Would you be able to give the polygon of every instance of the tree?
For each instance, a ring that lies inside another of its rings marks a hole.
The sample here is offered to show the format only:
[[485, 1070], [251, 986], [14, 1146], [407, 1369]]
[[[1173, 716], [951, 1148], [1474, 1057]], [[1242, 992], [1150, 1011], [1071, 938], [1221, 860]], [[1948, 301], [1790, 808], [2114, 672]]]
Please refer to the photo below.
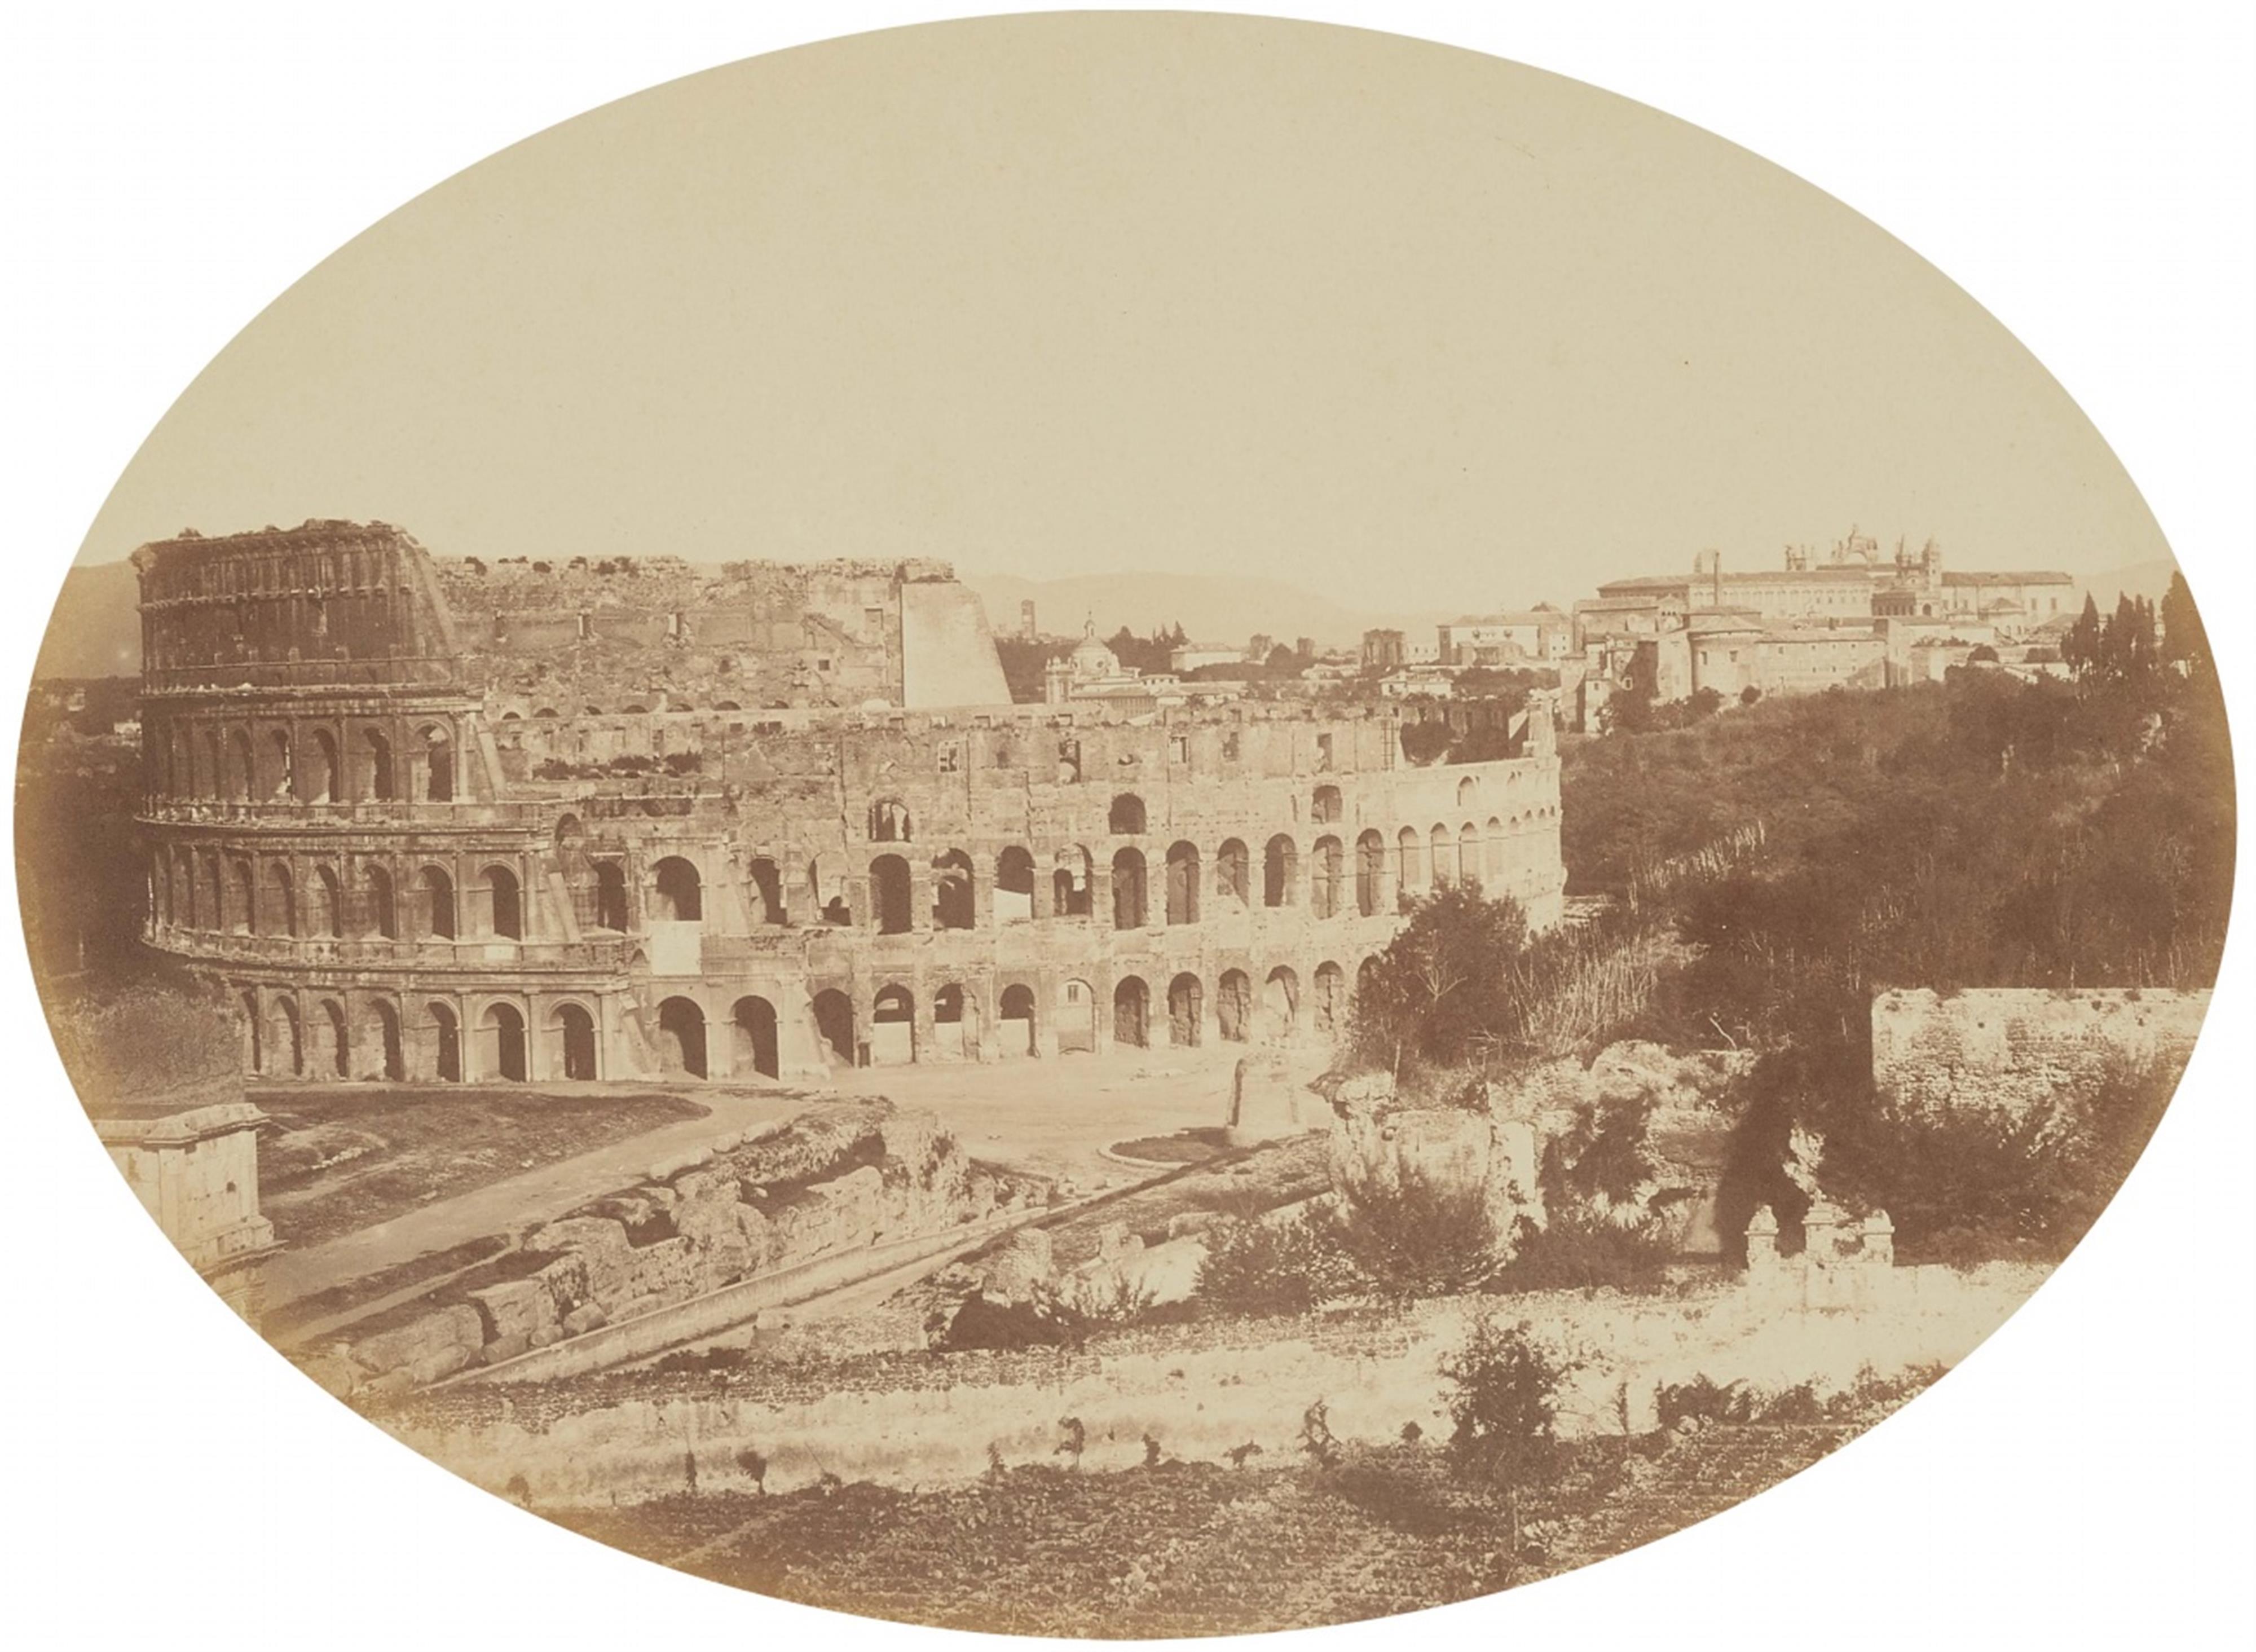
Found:
[[1551, 1465], [1559, 1386], [1577, 1366], [1536, 1342], [1527, 1321], [1505, 1328], [1484, 1317], [1474, 1323], [1459, 1351], [1442, 1360], [1442, 1374], [1455, 1388], [1449, 1405], [1454, 1428], [1450, 1448], [1461, 1473], [1500, 1487], [1505, 1492], [1509, 1521], [1508, 1568], [1517, 1564], [1520, 1549], [1519, 1488], [1546, 1476]]
[[2062, 658], [2080, 676], [2097, 669], [2103, 661], [2103, 626], [2095, 596], [2087, 590], [2085, 604], [2081, 613], [2062, 639]]
[[1460, 1060], [1480, 1041], [1498, 1036], [1507, 1022], [1512, 971], [1528, 940], [1523, 909], [1509, 899], [1489, 900], [1466, 883], [1449, 884], [1416, 903], [1404, 928], [1373, 963], [1357, 1000], [1357, 1034], [1367, 1058], [1398, 1073], [1412, 1059], [1446, 1064]]
[[2160, 612], [2161, 659], [2171, 664], [2182, 663], [2196, 670], [2206, 666], [2212, 660], [2204, 628], [2189, 584], [2182, 572], [2174, 571], [2168, 589], [2161, 600]]

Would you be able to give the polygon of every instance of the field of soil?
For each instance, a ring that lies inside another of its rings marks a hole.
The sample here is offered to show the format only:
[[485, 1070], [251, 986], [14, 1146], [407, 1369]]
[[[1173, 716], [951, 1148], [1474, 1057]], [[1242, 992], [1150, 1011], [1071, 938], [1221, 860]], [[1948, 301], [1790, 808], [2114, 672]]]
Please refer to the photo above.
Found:
[[707, 1116], [710, 1109], [680, 1094], [568, 1091], [551, 1092], [506, 1087], [334, 1086], [259, 1089], [254, 1098], [271, 1121], [260, 1141], [261, 1207], [282, 1240], [293, 1246], [312, 1245], [381, 1223], [406, 1211], [659, 1128]]
[[553, 1516], [582, 1534], [700, 1576], [805, 1604], [923, 1624], [992, 1632], [1118, 1638], [1258, 1632], [1373, 1618], [1470, 1598], [1604, 1559], [1704, 1519], [1798, 1472], [1869, 1425], [1859, 1422], [1717, 1425], [1686, 1433], [1598, 1439], [1569, 1449], [1557, 1478], [1521, 1493], [1522, 1553], [1508, 1557], [1510, 1523], [1502, 1493], [1452, 1475], [1449, 1453], [1428, 1442], [1350, 1452], [1333, 1465], [1171, 1461], [1116, 1473], [1078, 1472], [1067, 1459], [1005, 1468], [976, 1485], [916, 1493], [857, 1483], [774, 1496], [685, 1492], [628, 1507]]

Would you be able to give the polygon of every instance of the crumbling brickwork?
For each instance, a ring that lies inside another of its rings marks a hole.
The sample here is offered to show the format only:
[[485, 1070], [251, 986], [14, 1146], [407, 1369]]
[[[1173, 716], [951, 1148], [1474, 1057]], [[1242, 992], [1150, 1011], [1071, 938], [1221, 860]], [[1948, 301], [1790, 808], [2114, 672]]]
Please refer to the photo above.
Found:
[[1947, 994], [1921, 989], [1884, 992], [1875, 998], [1872, 1013], [1873, 1072], [1877, 1086], [1904, 1102], [1922, 1108], [1999, 1106], [2020, 1113], [2077, 1084], [2090, 1083], [2115, 1063], [2183, 1063], [2189, 1055], [2209, 1005], [2210, 992], [2137, 989], [1968, 989]]
[[941, 563], [730, 564], [714, 574], [666, 558], [578, 564], [442, 562], [383, 525], [310, 523], [297, 530], [157, 544], [138, 552], [151, 660], [143, 717], [152, 942], [229, 988], [248, 1071], [305, 1077], [577, 1081], [652, 1075], [820, 1079], [833, 1064], [1025, 1058], [1168, 1042], [1326, 1038], [1340, 1027], [1357, 972], [1394, 934], [1401, 896], [1462, 877], [1519, 900], [1540, 927], [1562, 915], [1558, 769], [1543, 719], [1520, 758], [1459, 766], [1407, 764], [1394, 711], [1246, 703], [1116, 721], [1100, 708], [1010, 705], [978, 604]]

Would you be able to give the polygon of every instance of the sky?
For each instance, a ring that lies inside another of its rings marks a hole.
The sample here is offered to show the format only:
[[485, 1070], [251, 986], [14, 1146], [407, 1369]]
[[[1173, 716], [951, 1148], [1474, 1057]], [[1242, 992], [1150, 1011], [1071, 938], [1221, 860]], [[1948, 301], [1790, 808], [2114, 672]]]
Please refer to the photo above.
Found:
[[950, 558], [965, 572], [1046, 578], [1132, 570], [1270, 575], [1360, 610], [1513, 607], [1585, 595], [1600, 579], [1685, 568], [1707, 547], [1737, 568], [1776, 566], [1784, 545], [1937, 536], [1952, 566], [2098, 572], [2168, 554], [2151, 515], [2098, 435], [2047, 372], [1970, 298], [1900, 243], [1826, 194], [1730, 144], [1627, 100], [1496, 59], [1377, 33], [1210, 15], [1066, 14], [976, 21], [863, 36], [747, 60], [631, 97], [539, 135], [441, 183], [339, 250], [260, 314], [186, 391], [120, 479], [80, 554], [100, 562], [190, 526], [208, 534], [331, 517], [395, 522], [441, 555]]

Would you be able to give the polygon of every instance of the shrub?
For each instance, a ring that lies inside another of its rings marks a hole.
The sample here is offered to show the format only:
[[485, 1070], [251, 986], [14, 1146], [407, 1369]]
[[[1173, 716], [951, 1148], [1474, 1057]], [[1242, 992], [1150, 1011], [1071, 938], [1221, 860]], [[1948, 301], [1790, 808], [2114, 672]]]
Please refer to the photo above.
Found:
[[1339, 1240], [1335, 1225], [1309, 1211], [1287, 1220], [1224, 1219], [1204, 1232], [1205, 1249], [1195, 1288], [1199, 1299], [1220, 1312], [1254, 1314], [1298, 1313], [1354, 1289], [1361, 1278]]
[[1429, 1177], [1406, 1168], [1395, 1187], [1349, 1200], [1336, 1227], [1337, 1243], [1363, 1279], [1378, 1294], [1398, 1297], [1424, 1296], [1464, 1290], [1482, 1283], [1497, 1271], [1498, 1239], [1482, 1185]]
[[1442, 1362], [1442, 1373], [1453, 1388], [1449, 1407], [1454, 1427], [1449, 1450], [1459, 1473], [1505, 1490], [1509, 1525], [1506, 1567], [1516, 1564], [1522, 1550], [1519, 1502], [1519, 1488], [1548, 1477], [1554, 1465], [1559, 1387], [1577, 1366], [1537, 1341], [1526, 1321], [1506, 1328], [1484, 1317], [1472, 1324], [1462, 1346]]

